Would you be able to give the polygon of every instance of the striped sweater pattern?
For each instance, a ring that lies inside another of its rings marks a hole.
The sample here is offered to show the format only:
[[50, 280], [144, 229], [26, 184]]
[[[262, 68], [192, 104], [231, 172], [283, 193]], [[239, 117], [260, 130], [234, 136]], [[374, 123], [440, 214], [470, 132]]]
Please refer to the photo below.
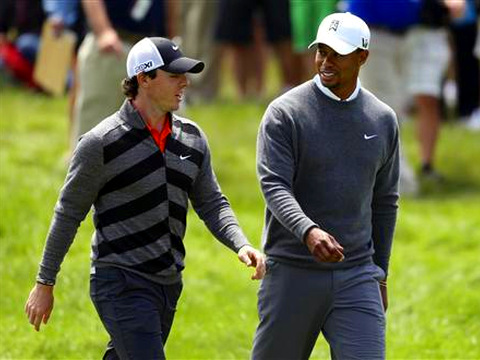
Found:
[[196, 212], [216, 238], [234, 251], [249, 243], [242, 231], [226, 197], [222, 193], [211, 166], [210, 153], [205, 133], [192, 121], [171, 114], [172, 134], [168, 137], [164, 154], [159, 150], [143, 120], [129, 101], [125, 101], [119, 111], [103, 121], [81, 138], [74, 153], [65, 182], [56, 205], [37, 279], [54, 284], [62, 262], [76, 234], [78, 227], [87, 215], [92, 205], [95, 230], [92, 240], [92, 266], [115, 266], [135, 272], [160, 283], [171, 283], [179, 280], [184, 266], [185, 248], [183, 243], [189, 199]]

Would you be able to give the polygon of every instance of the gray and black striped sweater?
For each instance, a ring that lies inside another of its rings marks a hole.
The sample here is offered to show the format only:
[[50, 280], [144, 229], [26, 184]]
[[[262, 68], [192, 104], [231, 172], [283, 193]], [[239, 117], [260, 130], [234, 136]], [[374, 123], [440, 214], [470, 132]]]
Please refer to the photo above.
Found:
[[159, 150], [140, 115], [129, 101], [125, 101], [119, 111], [107, 118], [81, 138], [73, 155], [66, 179], [58, 199], [46, 243], [37, 279], [45, 283], [55, 283], [62, 262], [74, 238], [78, 228], [93, 205], [93, 216], [95, 231], [92, 240], [92, 266], [116, 266], [135, 272], [160, 283], [172, 283], [180, 280], [184, 264], [185, 249], [183, 243], [186, 227], [188, 200], [214, 236], [231, 249], [237, 251], [248, 242], [241, 229], [227, 199], [222, 193], [211, 166], [210, 153], [205, 135], [195, 123], [172, 114], [171, 119], [172, 132], [167, 141], [164, 154]]

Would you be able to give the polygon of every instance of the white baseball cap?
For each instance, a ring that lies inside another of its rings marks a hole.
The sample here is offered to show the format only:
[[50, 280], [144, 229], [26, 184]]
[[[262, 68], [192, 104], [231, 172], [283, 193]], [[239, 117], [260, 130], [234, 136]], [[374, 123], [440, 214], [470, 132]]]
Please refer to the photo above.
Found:
[[307, 47], [310, 48], [317, 44], [321, 43], [330, 47], [338, 53], [342, 55], [346, 55], [356, 50], [357, 48], [367, 50], [369, 46], [370, 38], [370, 31], [366, 23], [360, 18], [348, 12], [344, 13], [334, 13], [325, 17], [318, 27], [317, 36], [315, 40]]
[[126, 64], [128, 77], [132, 78], [141, 72], [145, 72], [156, 69], [161, 69], [168, 72], [177, 74], [189, 72], [190, 73], [200, 73], [204, 68], [205, 64], [201, 61], [185, 57], [177, 45], [172, 41], [168, 39], [160, 37], [146, 37], [135, 44], [128, 53]]

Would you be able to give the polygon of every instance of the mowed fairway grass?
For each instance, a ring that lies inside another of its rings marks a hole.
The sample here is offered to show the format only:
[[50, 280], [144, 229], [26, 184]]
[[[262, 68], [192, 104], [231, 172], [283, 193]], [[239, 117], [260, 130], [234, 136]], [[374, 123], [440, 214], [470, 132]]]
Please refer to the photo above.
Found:
[[[24, 313], [24, 305], [34, 281], [55, 202], [66, 173], [65, 157], [67, 153], [67, 98], [54, 99], [17, 89], [2, 87], [0, 93], [0, 359], [100, 359], [108, 338], [89, 299], [89, 259], [92, 228], [91, 213], [83, 224], [63, 264], [55, 290], [55, 308], [49, 323], [38, 333], [30, 326]], [[480, 359], [480, 132], [470, 132], [451, 122], [444, 126], [438, 149], [438, 167], [448, 180], [441, 186], [425, 184], [423, 195], [417, 198], [402, 198], [392, 258], [389, 285], [390, 306], [387, 315], [387, 358], [393, 359]], [[214, 240], [192, 210], [188, 217], [188, 231], [185, 241], [187, 252], [184, 289], [166, 350], [169, 359], [248, 359], [253, 335], [257, 323], [256, 294], [259, 284], [250, 280], [251, 271], [237, 261], [236, 255]], [[209, 138], [215, 169], [223, 190], [229, 198], [242, 226], [254, 245], [260, 246], [264, 205], [255, 174], [255, 148], [257, 128], [266, 104], [237, 104], [227, 98], [213, 104], [187, 108], [187, 115], [199, 123]], [[403, 145], [408, 158], [417, 167], [417, 146], [412, 122], [402, 127]], [[328, 348], [321, 336], [311, 358], [329, 359]]]

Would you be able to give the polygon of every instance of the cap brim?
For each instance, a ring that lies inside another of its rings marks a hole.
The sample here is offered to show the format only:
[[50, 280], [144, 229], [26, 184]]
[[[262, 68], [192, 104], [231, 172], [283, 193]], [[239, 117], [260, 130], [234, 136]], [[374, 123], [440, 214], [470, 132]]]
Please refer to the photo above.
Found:
[[181, 57], [173, 61], [167, 65], [159, 68], [165, 71], [178, 74], [185, 73], [200, 73], [204, 69], [205, 65], [202, 61], [197, 60], [185, 57]]
[[334, 38], [333, 37], [329, 38], [318, 38], [309, 45], [308, 48], [310, 49], [316, 45], [321, 43], [326, 45], [330, 47], [335, 51], [341, 55], [347, 55], [351, 53], [357, 49], [357, 47], [350, 44], [338, 38]]

